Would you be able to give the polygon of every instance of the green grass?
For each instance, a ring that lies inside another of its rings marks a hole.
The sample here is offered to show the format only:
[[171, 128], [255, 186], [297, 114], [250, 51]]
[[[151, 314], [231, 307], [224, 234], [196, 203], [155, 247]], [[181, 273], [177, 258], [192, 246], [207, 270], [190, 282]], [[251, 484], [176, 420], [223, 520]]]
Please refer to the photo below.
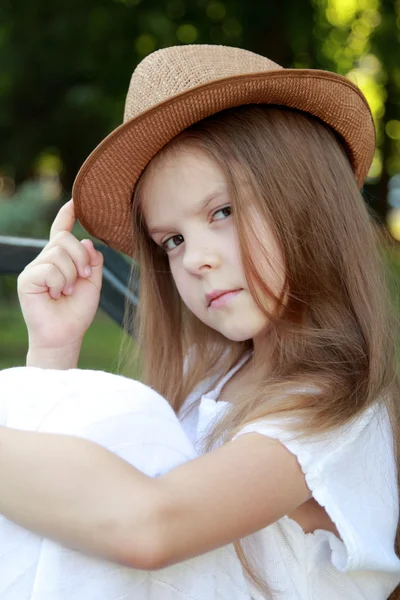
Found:
[[[122, 330], [108, 316], [99, 311], [92, 325], [86, 334], [84, 341], [80, 358], [79, 367], [85, 369], [98, 369], [110, 372], [117, 372], [118, 362], [118, 354], [122, 336]], [[1, 303], [0, 308], [0, 369], [24, 365], [25, 363], [28, 342], [26, 328], [23, 318], [18, 306], [14, 303]], [[133, 372], [130, 376], [136, 376]]]

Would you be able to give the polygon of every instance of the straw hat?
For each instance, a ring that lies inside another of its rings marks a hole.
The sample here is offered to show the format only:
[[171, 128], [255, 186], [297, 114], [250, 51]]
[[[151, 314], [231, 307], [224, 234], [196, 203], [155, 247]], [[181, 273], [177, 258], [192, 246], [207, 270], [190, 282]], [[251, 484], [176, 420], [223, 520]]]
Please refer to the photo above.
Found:
[[347, 148], [358, 185], [361, 187], [369, 169], [375, 149], [375, 129], [368, 105], [361, 91], [345, 77], [329, 72], [318, 70], [285, 69], [267, 58], [246, 50], [230, 47], [206, 45], [186, 45], [166, 48], [152, 53], [141, 62], [133, 73], [125, 105], [124, 123], [103, 140], [87, 159], [77, 175], [73, 190], [73, 196], [77, 217], [88, 232], [112, 247], [129, 255], [132, 251], [131, 203], [133, 190], [140, 175], [154, 155], [179, 133], [197, 121], [228, 108], [246, 104], [273, 104], [295, 108], [316, 116], [337, 132]]

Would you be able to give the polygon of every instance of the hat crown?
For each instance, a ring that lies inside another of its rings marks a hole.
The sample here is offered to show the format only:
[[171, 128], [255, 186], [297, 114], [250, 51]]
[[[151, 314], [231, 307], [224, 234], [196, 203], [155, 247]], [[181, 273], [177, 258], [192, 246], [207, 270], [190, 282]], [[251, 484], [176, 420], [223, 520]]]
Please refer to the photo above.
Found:
[[359, 187], [363, 184], [373, 157], [375, 146], [375, 130], [371, 113], [365, 98], [358, 88], [345, 77], [325, 71], [308, 69], [286, 69], [264, 57], [243, 49], [209, 45], [189, 45], [162, 49], [146, 57], [137, 67], [132, 76], [126, 103], [124, 123], [115, 130], [93, 151], [78, 173], [73, 190], [74, 203], [78, 219], [89, 232], [111, 246], [136, 258], [136, 243], [132, 236], [132, 195], [140, 175], [155, 155], [176, 136], [196, 122], [225, 110], [247, 104], [275, 105], [288, 107], [314, 116], [336, 132], [346, 149]]
[[144, 111], [172, 97], [204, 84], [230, 77], [265, 71], [282, 70], [281, 66], [267, 58], [243, 49], [225, 46], [209, 45], [184, 45], [161, 49], [149, 55], [140, 62], [133, 73], [127, 95], [124, 116], [124, 122], [136, 117]]

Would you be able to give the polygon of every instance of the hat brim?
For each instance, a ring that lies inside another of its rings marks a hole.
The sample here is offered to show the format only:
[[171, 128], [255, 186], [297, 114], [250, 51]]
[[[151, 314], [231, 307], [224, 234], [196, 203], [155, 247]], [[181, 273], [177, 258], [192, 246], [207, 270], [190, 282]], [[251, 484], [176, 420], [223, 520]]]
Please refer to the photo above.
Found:
[[282, 69], [226, 78], [202, 85], [175, 96], [154, 106], [118, 127], [97, 146], [84, 163], [77, 176], [73, 188], [73, 198], [77, 218], [89, 233], [115, 249], [131, 256], [133, 248], [131, 204], [133, 191], [139, 176], [153, 157], [173, 138], [195, 122], [225, 109], [246, 104], [261, 104], [280, 105], [297, 109], [315, 116], [331, 127], [342, 139], [348, 153], [358, 186], [362, 186], [371, 164], [375, 148], [375, 129], [371, 113], [365, 98], [357, 86], [344, 77], [333, 73], [317, 70]]

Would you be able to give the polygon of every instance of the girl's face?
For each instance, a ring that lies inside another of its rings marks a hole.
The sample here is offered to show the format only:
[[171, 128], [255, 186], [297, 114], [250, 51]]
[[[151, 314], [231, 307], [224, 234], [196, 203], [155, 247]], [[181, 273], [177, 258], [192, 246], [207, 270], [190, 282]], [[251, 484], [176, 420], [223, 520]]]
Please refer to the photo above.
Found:
[[[149, 233], [155, 242], [164, 249], [168, 257], [172, 275], [181, 298], [190, 311], [204, 323], [234, 341], [254, 340], [264, 333], [268, 324], [268, 319], [258, 307], [249, 291], [242, 264], [227, 186], [223, 173], [216, 163], [203, 151], [187, 145], [158, 160], [157, 164], [149, 172], [144, 182], [142, 198], [142, 209]], [[283, 281], [282, 259], [271, 232], [268, 227], [267, 251], [269, 256], [278, 260], [278, 266], [266, 265], [264, 275], [273, 290], [279, 294]], [[262, 226], [264, 240], [266, 228], [265, 222]], [[253, 251], [257, 255], [257, 240]]]

